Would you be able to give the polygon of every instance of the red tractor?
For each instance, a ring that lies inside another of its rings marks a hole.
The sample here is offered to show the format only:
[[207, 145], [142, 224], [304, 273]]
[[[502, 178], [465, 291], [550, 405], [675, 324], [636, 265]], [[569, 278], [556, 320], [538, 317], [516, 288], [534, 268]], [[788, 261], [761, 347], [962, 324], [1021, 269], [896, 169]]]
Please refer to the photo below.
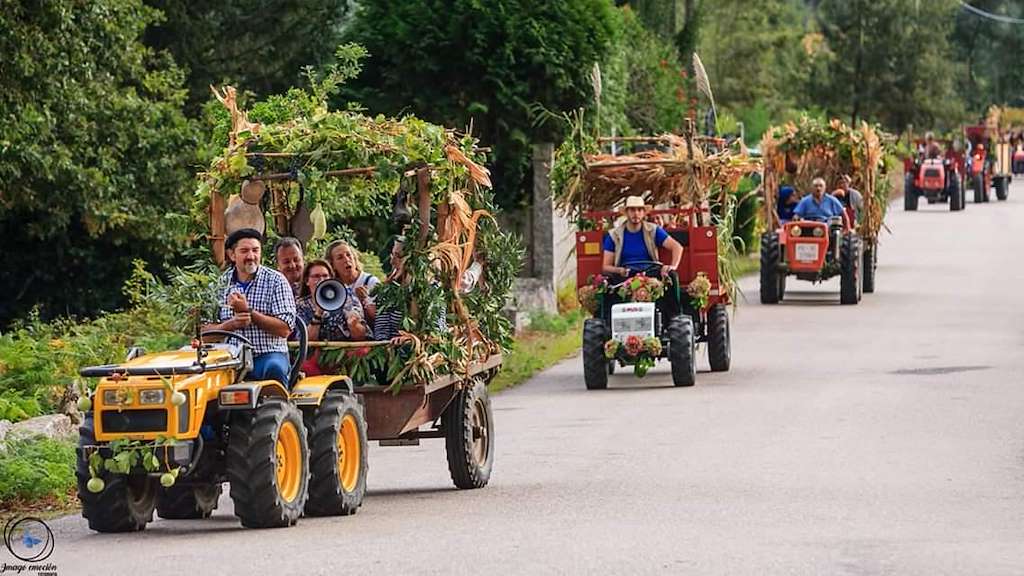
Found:
[[[696, 375], [696, 343], [707, 343], [708, 360], [712, 371], [727, 371], [732, 363], [728, 309], [729, 293], [720, 286], [717, 230], [713, 224], [703, 224], [699, 221], [709, 215], [692, 208], [668, 208], [648, 211], [647, 219], [661, 222], [664, 229], [684, 247], [683, 257], [662, 299], [656, 302], [626, 302], [611, 304], [609, 292], [601, 296], [593, 317], [585, 321], [583, 339], [584, 378], [587, 389], [603, 389], [607, 387], [608, 375], [614, 372], [616, 365], [628, 365], [632, 361], [620, 355], [609, 359], [606, 353], [608, 341], [617, 340], [624, 344], [631, 335], [647, 340], [656, 337], [660, 342], [658, 360], [667, 358], [671, 363], [674, 386], [693, 386]], [[583, 211], [583, 218], [596, 223], [596, 229], [576, 232], [577, 285], [581, 290], [602, 275], [604, 225], [622, 215], [613, 211]], [[659, 254], [660, 262], [643, 262], [629, 267], [632, 274], [656, 275], [663, 265], [671, 262], [670, 254], [662, 247]], [[687, 286], [702, 274], [710, 284], [706, 299], [699, 308], [687, 292]]]
[[939, 153], [938, 149], [928, 150], [929, 144], [922, 140], [918, 142], [918, 147], [922, 152], [913, 157], [904, 160], [905, 182], [904, 205], [905, 211], [916, 211], [920, 197], [925, 198], [929, 204], [949, 202], [950, 211], [959, 211], [965, 208], [966, 193], [963, 181], [965, 162], [963, 153], [957, 150], [947, 142], [945, 146], [945, 153]]
[[966, 172], [968, 181], [974, 192], [973, 198], [975, 203], [989, 202], [991, 197], [990, 191], [994, 188], [998, 200], [1006, 200], [1012, 176], [1012, 156], [1009, 143], [1001, 140], [997, 134], [994, 139], [985, 125], [964, 126], [964, 135], [970, 146]]
[[840, 304], [857, 304], [861, 299], [863, 291], [861, 272], [862, 243], [858, 233], [848, 225], [853, 220], [834, 218], [827, 223], [807, 220], [783, 222], [777, 230], [763, 234], [761, 241], [760, 301], [764, 304], [776, 304], [784, 298], [787, 276], [792, 275], [800, 279], [817, 283], [827, 280], [837, 275], [841, 276], [840, 287]]

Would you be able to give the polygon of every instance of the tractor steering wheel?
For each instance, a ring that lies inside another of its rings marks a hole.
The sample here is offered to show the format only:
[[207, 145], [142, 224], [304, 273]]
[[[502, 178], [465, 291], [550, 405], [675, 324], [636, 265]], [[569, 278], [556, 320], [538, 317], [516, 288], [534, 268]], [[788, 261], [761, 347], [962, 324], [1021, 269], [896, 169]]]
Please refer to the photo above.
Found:
[[214, 330], [208, 330], [200, 333], [200, 340], [207, 335], [215, 335], [233, 338], [237, 339], [251, 347], [254, 347], [253, 343], [246, 337], [241, 335], [236, 332], [216, 329]]
[[660, 262], [651, 260], [639, 260], [624, 265], [624, 267], [628, 269], [631, 273], [640, 272], [650, 276], [653, 271], [655, 276], [660, 277], [662, 268], [664, 264]]

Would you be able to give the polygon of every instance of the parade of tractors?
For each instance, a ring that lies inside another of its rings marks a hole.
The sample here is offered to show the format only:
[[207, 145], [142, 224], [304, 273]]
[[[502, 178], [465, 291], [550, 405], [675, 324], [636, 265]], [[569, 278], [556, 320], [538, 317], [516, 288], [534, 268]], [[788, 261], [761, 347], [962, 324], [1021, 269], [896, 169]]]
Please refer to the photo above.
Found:
[[[192, 341], [180, 350], [130, 350], [122, 363], [82, 367], [79, 374], [96, 385], [79, 403], [83, 413], [76, 474], [83, 515], [95, 532], [141, 531], [154, 519], [204, 519], [214, 512], [227, 482], [234, 513], [244, 527], [261, 528], [292, 526], [303, 516], [349, 516], [360, 510], [366, 494], [371, 440], [386, 446], [418, 445], [421, 439], [444, 439], [449, 472], [455, 487], [469, 489], [487, 486], [494, 463], [494, 421], [487, 386], [500, 369], [514, 333], [503, 311], [523, 254], [517, 240], [497, 227], [485, 157], [471, 136], [416, 121], [370, 119], [353, 110], [265, 123], [250, 122], [231, 88], [216, 93], [224, 107], [227, 139], [224, 150], [199, 177], [198, 209], [208, 220], [209, 257], [224, 273], [180, 319]], [[711, 372], [727, 372], [733, 363], [730, 312], [742, 296], [729, 261], [736, 245], [735, 216], [739, 200], [759, 205], [759, 302], [770, 306], [785, 302], [790, 279], [821, 283], [838, 277], [839, 303], [852, 306], [874, 290], [881, 234], [890, 197], [896, 139], [863, 122], [858, 126], [806, 118], [767, 129], [755, 155], [740, 142], [698, 134], [691, 120], [680, 134], [602, 137], [577, 126], [556, 154], [551, 169], [552, 203], [574, 226], [575, 289], [580, 304], [589, 314], [582, 325], [582, 380], [587, 391], [608, 389], [611, 374], [628, 367], [638, 378], [666, 359], [674, 387], [695, 385], [701, 352]], [[338, 241], [327, 244], [325, 217], [378, 217], [393, 229], [388, 277], [373, 290], [376, 314], [392, 320], [393, 333], [359, 340], [347, 314], [368, 295], [334, 278], [294, 293], [313, 315], [296, 312], [280, 335], [283, 363], [277, 377], [267, 371], [265, 335], [256, 330], [252, 273], [237, 247], [269, 237], [293, 237], [308, 248], [327, 246], [322, 267], [347, 266], [345, 256], [333, 262]], [[963, 127], [960, 139], [908, 138], [904, 160], [904, 209], [917, 210], [921, 199], [962, 211], [969, 188], [976, 203], [988, 201], [990, 188], [1004, 201], [1017, 160], [1008, 140], [991, 119], [984, 125]], [[349, 327], [344, 337], [327, 336], [330, 314]], [[734, 193], [741, 180], [756, 182], [753, 192], [738, 200]]]

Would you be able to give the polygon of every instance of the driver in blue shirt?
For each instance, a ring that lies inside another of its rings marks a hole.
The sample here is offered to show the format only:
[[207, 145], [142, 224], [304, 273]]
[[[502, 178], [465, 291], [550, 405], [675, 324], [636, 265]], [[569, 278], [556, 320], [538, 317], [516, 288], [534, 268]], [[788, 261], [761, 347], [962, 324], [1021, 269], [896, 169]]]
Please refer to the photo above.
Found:
[[[607, 275], [628, 276], [631, 268], [630, 264], [641, 263], [647, 261], [658, 262], [658, 248], [664, 247], [671, 252], [671, 264], [662, 265], [660, 271], [663, 277], [678, 268], [683, 254], [683, 246], [673, 238], [661, 227], [645, 220], [647, 208], [642, 196], [628, 196], [625, 205], [626, 221], [605, 235], [603, 241], [603, 261], [602, 272]], [[635, 266], [633, 270], [646, 268], [644, 266]]]
[[795, 219], [811, 220], [821, 222], [827, 222], [833, 217], [841, 217], [845, 225], [849, 226], [846, 212], [840, 201], [830, 194], [826, 194], [826, 184], [823, 178], [817, 177], [812, 182], [812, 193], [801, 199], [794, 210]]

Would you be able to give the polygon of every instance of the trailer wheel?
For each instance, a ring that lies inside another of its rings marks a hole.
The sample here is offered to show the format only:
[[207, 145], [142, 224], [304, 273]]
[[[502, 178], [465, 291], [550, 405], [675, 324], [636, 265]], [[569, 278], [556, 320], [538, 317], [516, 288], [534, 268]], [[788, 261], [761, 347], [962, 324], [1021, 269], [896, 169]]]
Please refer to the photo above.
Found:
[[781, 262], [781, 248], [778, 234], [774, 232], [769, 232], [762, 235], [761, 242], [760, 267], [760, 300], [762, 304], [777, 304], [781, 298], [781, 289], [783, 288], [784, 276], [778, 267]]
[[995, 189], [997, 200], [1001, 201], [1005, 201], [1008, 196], [1008, 179], [1005, 177], [1001, 177], [996, 180], [996, 185]]
[[492, 470], [494, 456], [493, 433], [493, 417], [488, 392], [484, 381], [475, 379], [459, 392], [443, 414], [446, 444], [446, 453], [450, 474], [455, 486], [461, 489], [470, 489], [481, 488], [487, 484]]
[[864, 293], [873, 293], [875, 290], [875, 283], [877, 263], [877, 244], [873, 245], [868, 243], [863, 246], [863, 260], [861, 268], [862, 284]]
[[350, 515], [357, 512], [365, 497], [368, 468], [368, 451], [367, 428], [364, 409], [353, 395], [343, 393], [329, 392], [319, 407], [312, 414], [307, 423], [310, 447], [310, 465], [309, 498], [305, 506], [306, 515], [313, 516]]
[[143, 530], [152, 519], [156, 503], [158, 488], [156, 479], [145, 476], [132, 476], [102, 472], [100, 476], [105, 484], [104, 489], [97, 493], [92, 492], [86, 487], [91, 477], [89, 469], [88, 456], [84, 447], [95, 445], [93, 413], [86, 414], [79, 431], [80, 436], [77, 454], [76, 476], [78, 496], [82, 505], [82, 515], [87, 519], [90, 529], [103, 533], [133, 532]]
[[227, 474], [235, 512], [243, 526], [254, 528], [282, 527], [294, 525], [302, 514], [308, 495], [309, 468], [307, 434], [299, 409], [292, 404], [280, 399], [274, 398], [266, 400], [253, 411], [232, 413], [227, 459]]
[[158, 517], [165, 519], [201, 519], [210, 517], [217, 507], [222, 491], [221, 483], [206, 483], [204, 484], [182, 485], [176, 484], [166, 489], [160, 494], [156, 508]]
[[712, 371], [717, 372], [728, 371], [731, 363], [731, 346], [730, 327], [727, 307], [720, 303], [711, 307], [708, 312], [708, 359]]
[[678, 387], [689, 387], [695, 385], [696, 373], [695, 334], [692, 320], [688, 315], [682, 314], [672, 319], [668, 325], [667, 332], [669, 343], [669, 357], [671, 365], [673, 384]]
[[959, 188], [959, 180], [954, 178], [950, 183], [949, 199], [950, 205], [950, 211], [961, 211], [964, 207], [964, 197]]
[[583, 351], [584, 379], [587, 390], [606, 389], [608, 378], [608, 360], [605, 356], [605, 343], [608, 338], [606, 326], [601, 319], [591, 318], [585, 321], [583, 332]]
[[840, 258], [841, 281], [840, 286], [840, 303], [846, 305], [857, 304], [860, 299], [861, 290], [860, 281], [861, 256], [859, 239], [855, 234], [849, 233], [844, 235], [842, 240]]

